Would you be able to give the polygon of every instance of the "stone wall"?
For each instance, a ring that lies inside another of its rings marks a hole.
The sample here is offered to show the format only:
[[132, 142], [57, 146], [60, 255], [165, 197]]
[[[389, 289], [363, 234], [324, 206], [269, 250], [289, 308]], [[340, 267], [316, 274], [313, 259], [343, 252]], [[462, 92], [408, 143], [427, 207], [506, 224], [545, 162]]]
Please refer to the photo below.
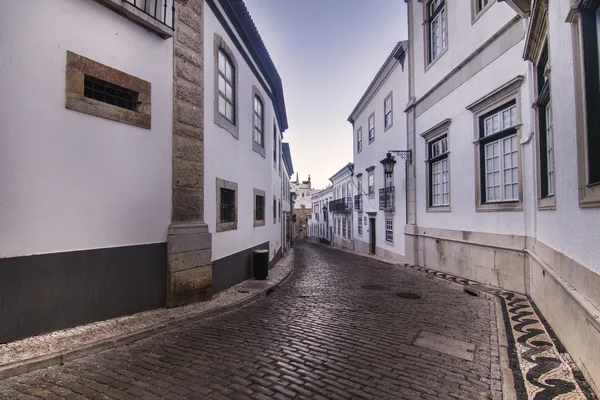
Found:
[[211, 235], [204, 221], [204, 196], [203, 192], [204, 170], [204, 142], [203, 95], [204, 91], [203, 58], [203, 0], [177, 0], [175, 22], [174, 48], [173, 107], [173, 175], [172, 220], [168, 236], [168, 285], [167, 306], [174, 306], [200, 300], [210, 299], [212, 294]]

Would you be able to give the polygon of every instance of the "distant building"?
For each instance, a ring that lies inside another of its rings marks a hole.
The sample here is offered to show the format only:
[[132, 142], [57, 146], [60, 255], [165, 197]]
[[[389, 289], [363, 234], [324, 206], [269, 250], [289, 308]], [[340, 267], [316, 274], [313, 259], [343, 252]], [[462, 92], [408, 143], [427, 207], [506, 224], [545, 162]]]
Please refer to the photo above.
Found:
[[333, 199], [333, 186], [329, 186], [319, 191], [315, 191], [312, 196], [312, 216], [310, 221], [309, 236], [314, 239], [315, 242], [330, 244], [333, 236], [333, 228], [332, 215], [329, 209], [329, 204]]
[[307, 181], [299, 181], [299, 174], [296, 172], [296, 180], [290, 183], [292, 192], [294, 196], [294, 213], [295, 217], [294, 228], [294, 239], [308, 238], [308, 226], [311, 215], [311, 210], [312, 204], [311, 200], [313, 192], [314, 192], [311, 186], [311, 178], [309, 174]]
[[332, 241], [334, 245], [343, 248], [354, 249], [353, 232], [352, 228], [354, 219], [352, 214], [353, 204], [353, 195], [356, 191], [355, 184], [353, 180], [354, 172], [354, 163], [348, 163], [330, 178], [332, 185], [332, 199], [329, 203], [328, 211], [333, 215], [333, 232]]

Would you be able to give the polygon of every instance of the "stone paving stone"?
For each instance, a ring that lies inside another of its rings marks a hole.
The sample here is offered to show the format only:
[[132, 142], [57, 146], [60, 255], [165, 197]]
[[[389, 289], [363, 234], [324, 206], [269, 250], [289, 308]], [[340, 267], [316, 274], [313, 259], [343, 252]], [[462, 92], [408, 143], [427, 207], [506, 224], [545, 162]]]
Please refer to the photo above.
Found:
[[[39, 389], [61, 397], [82, 398], [245, 399], [432, 399], [493, 399], [497, 389], [497, 380], [500, 374], [495, 326], [495, 310], [487, 299], [468, 295], [446, 284], [411, 269], [403, 269], [322, 246], [300, 243], [295, 247], [295, 272], [291, 278], [267, 297], [229, 313], [198, 321], [126, 346], [13, 378], [0, 382], [0, 399], [32, 396], [28, 390]], [[424, 331], [473, 344], [476, 350], [473, 362], [457, 358], [439, 351], [413, 346], [413, 341]], [[401, 299], [394, 294], [400, 291], [417, 293], [423, 297], [418, 300]], [[363, 285], [384, 285], [384, 290], [364, 290]]]

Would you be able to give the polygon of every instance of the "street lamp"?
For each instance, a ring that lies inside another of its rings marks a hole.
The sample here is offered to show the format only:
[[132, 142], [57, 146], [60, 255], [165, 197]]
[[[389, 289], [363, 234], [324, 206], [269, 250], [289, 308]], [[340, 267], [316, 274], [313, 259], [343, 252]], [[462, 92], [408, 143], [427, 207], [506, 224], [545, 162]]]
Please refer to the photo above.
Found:
[[393, 175], [394, 167], [396, 163], [396, 162], [391, 153], [389, 151], [386, 156], [387, 157], [380, 161], [381, 164], [383, 164], [384, 170], [384, 174], [388, 177]]

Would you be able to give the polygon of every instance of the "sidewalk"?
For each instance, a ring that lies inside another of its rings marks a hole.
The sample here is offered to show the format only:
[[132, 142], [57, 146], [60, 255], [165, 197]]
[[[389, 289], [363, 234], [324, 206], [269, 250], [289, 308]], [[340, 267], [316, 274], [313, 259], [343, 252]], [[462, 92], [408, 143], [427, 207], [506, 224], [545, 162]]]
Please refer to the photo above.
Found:
[[5, 344], [0, 345], [0, 380], [13, 376], [83, 357], [109, 349], [126, 345], [147, 337], [193, 322], [199, 319], [214, 316], [242, 306], [262, 296], [267, 295], [289, 277], [293, 269], [294, 249], [292, 248], [269, 272], [268, 278], [263, 281], [249, 279], [214, 295], [210, 301], [196, 303], [171, 309], [163, 308], [98, 322], [36, 336]]

